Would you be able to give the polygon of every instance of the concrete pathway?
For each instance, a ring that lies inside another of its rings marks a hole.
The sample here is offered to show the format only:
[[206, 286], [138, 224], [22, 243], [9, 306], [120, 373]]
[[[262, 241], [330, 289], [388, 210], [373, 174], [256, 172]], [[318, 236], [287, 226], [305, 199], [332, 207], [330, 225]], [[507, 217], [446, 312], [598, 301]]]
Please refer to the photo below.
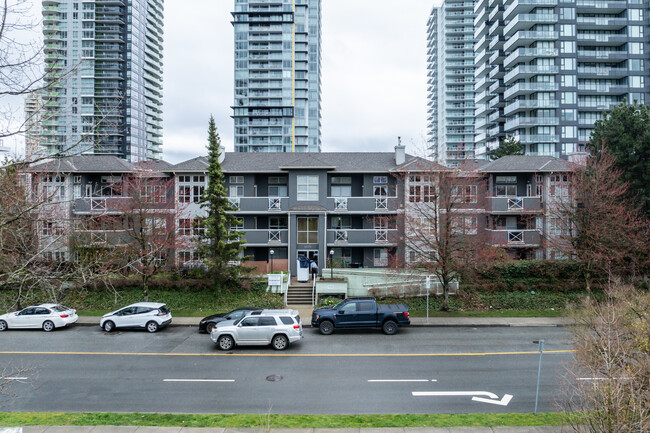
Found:
[[[201, 428], [179, 427], [141, 427], [119, 426], [26, 426], [15, 430], [11, 429], [5, 433], [555, 433], [568, 432], [567, 428], [560, 426], [514, 427], [456, 427], [446, 428], [418, 427], [391, 428], [276, 428], [266, 430], [259, 428]], [[0, 433], [4, 433], [3, 429], [0, 425]]]

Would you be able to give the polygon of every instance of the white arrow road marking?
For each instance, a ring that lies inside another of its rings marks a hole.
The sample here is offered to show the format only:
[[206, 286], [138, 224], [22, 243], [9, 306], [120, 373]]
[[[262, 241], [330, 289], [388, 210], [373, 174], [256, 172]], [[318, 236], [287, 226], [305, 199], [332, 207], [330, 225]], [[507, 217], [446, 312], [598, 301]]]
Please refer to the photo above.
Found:
[[[507, 406], [513, 396], [509, 394], [505, 394], [501, 401], [496, 394], [484, 391], [430, 391], [428, 392], [412, 392], [412, 396], [472, 396], [472, 400], [481, 402]], [[490, 398], [482, 398], [477, 396], [484, 396]]]
[[504, 394], [503, 398], [500, 400], [492, 400], [474, 396], [471, 400], [481, 402], [487, 403], [504, 406], [507, 406], [513, 397], [512, 395], [508, 394]]
[[432, 381], [430, 382], [434, 382], [438, 381], [434, 379], [428, 380], [430, 379], [375, 379], [373, 380], [368, 380], [368, 382], [372, 383], [387, 382], [391, 383], [392, 382], [427, 382]]
[[235, 380], [217, 379], [163, 379], [164, 382], [229, 382], [227, 383], [235, 382]]
[[28, 377], [0, 377], [0, 380], [28, 380]]

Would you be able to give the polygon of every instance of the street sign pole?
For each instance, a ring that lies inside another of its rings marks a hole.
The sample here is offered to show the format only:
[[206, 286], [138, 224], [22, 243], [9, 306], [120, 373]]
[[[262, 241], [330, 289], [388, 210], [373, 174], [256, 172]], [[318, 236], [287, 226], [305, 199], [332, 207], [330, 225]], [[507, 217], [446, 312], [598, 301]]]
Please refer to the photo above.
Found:
[[425, 286], [427, 291], [426, 294], [426, 310], [427, 320], [427, 324], [429, 324], [429, 302], [430, 284], [430, 276], [426, 275]]
[[539, 351], [540, 355], [539, 359], [538, 372], [537, 385], [535, 403], [534, 415], [536, 416], [537, 415], [538, 403], [540, 383], [541, 374], [542, 358], [544, 346], [544, 341], [545, 340], [541, 339], [537, 341], [533, 341], [534, 343], [538, 343], [539, 347]]

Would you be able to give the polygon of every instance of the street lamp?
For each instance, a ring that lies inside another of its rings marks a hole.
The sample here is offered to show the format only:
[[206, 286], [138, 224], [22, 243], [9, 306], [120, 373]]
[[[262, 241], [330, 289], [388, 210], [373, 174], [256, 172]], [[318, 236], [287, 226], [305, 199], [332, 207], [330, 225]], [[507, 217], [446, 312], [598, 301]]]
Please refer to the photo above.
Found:
[[332, 281], [333, 279], [333, 259], [334, 251], [333, 249], [329, 251], [330, 259], [331, 279]]
[[537, 414], [538, 402], [539, 392], [541, 373], [542, 358], [544, 346], [544, 341], [545, 340], [542, 339], [538, 340], [533, 340], [533, 344], [538, 344], [539, 348], [539, 354], [540, 352], [538, 371], [537, 385], [535, 403], [534, 415], [536, 416]]
[[271, 263], [271, 273], [273, 273], [273, 260], [274, 250], [272, 249], [269, 251]]

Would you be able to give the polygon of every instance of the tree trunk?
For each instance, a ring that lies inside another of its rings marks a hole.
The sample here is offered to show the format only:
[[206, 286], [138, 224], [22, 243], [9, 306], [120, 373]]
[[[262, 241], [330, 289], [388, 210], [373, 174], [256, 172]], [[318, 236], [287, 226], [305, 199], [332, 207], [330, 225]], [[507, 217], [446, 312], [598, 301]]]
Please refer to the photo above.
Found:
[[448, 283], [443, 283], [443, 292], [444, 296], [443, 311], [449, 311], [449, 290]]
[[148, 302], [149, 301], [148, 294], [148, 278], [145, 276], [143, 276], [143, 290], [144, 302]]

